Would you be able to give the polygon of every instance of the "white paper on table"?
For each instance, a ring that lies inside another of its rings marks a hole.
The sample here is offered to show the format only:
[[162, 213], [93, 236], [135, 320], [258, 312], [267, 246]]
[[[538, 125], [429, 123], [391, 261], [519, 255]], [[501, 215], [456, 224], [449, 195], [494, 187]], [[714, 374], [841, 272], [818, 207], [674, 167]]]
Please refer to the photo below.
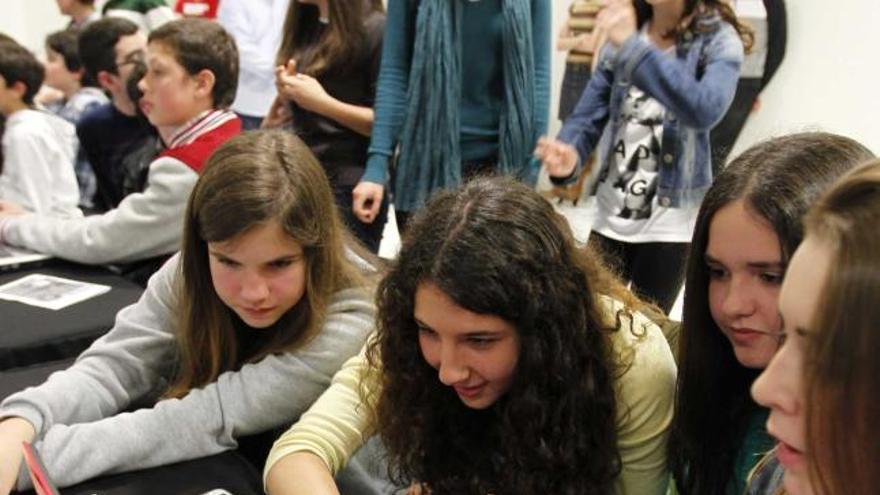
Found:
[[42, 274], [32, 274], [0, 286], [0, 299], [19, 302], [30, 305], [53, 310], [58, 310], [108, 292], [111, 286], [84, 282]]

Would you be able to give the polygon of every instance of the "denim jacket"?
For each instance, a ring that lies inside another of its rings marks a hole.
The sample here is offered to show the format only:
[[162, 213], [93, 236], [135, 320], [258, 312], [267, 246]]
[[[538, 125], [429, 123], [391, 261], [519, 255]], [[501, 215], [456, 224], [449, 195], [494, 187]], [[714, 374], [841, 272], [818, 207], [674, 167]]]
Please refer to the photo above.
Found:
[[578, 150], [581, 165], [598, 145], [601, 175], [610, 164], [609, 144], [619, 130], [622, 103], [630, 86], [634, 85], [658, 101], [666, 108], [661, 146], [661, 164], [658, 174], [658, 200], [661, 206], [678, 207], [698, 205], [712, 182], [712, 174], [709, 131], [724, 115], [733, 99], [744, 54], [742, 42], [734, 28], [715, 13], [699, 17], [695, 24], [698, 28], [682, 33], [675, 47], [675, 57], [671, 57], [634, 32], [618, 49], [608, 43], [603, 47], [597, 67], [578, 104], [561, 129], [558, 139], [574, 146]]

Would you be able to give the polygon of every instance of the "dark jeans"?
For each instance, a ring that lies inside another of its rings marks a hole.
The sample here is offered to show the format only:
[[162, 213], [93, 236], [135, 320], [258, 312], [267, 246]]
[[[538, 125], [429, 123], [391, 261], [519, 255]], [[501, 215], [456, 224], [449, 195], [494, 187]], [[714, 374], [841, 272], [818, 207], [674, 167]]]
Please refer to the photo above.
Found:
[[600, 253], [607, 265], [616, 271], [624, 281], [632, 283], [632, 291], [640, 297], [655, 303], [668, 314], [674, 304], [680, 290], [684, 277], [684, 269], [689, 243], [669, 243], [665, 242], [631, 243], [614, 240], [594, 232], [590, 236], [588, 242], [590, 246]]
[[[480, 176], [488, 176], [494, 174], [497, 169], [498, 161], [497, 157], [486, 158], [488, 159], [464, 161], [462, 163], [462, 183], [466, 182], [471, 179]], [[408, 223], [413, 212], [407, 211], [402, 211], [395, 209], [395, 219], [397, 224], [397, 228], [400, 235], [402, 237], [406, 229]]]
[[263, 120], [263, 117], [246, 115], [236, 112], [241, 121], [242, 127], [242, 131], [258, 130]]
[[591, 75], [590, 65], [568, 63], [566, 66], [560, 91], [560, 97], [558, 113], [559, 120], [564, 121], [572, 113], [580, 99], [584, 90], [589, 82]]

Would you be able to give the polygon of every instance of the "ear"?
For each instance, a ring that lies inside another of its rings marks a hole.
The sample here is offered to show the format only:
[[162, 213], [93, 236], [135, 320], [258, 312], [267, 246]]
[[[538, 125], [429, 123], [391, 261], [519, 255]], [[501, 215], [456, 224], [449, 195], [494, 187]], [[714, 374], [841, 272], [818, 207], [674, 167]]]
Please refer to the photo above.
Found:
[[196, 74], [193, 78], [196, 84], [196, 97], [203, 98], [213, 99], [213, 90], [216, 82], [216, 78], [213, 72], [207, 69], [203, 69]]
[[99, 71], [97, 74], [97, 81], [100, 86], [103, 90], [110, 91], [115, 87], [115, 81], [114, 77], [119, 77], [107, 71]]
[[28, 89], [27, 85], [21, 81], [17, 81], [8, 87], [12, 90], [23, 100], [24, 96]]
[[84, 76], [85, 71], [81, 67], [81, 69], [75, 71], [71, 71], [72, 76], [76, 81], [81, 83], [82, 79]]

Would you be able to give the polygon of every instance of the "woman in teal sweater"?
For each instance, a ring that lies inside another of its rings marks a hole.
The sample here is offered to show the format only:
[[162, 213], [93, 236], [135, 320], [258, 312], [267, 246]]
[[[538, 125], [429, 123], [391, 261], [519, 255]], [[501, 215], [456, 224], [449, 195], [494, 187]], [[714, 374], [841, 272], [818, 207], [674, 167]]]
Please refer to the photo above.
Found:
[[389, 178], [389, 167], [396, 145], [400, 144], [394, 177], [394, 202], [400, 229], [404, 228], [409, 213], [419, 208], [434, 190], [455, 186], [465, 178], [480, 172], [497, 171], [532, 180], [537, 176], [538, 164], [531, 161], [531, 152], [539, 136], [546, 132], [549, 108], [551, 1], [541, 0], [389, 0], [382, 59], [376, 93], [375, 116], [365, 173], [353, 192], [353, 210], [361, 221], [369, 223], [376, 219]]

